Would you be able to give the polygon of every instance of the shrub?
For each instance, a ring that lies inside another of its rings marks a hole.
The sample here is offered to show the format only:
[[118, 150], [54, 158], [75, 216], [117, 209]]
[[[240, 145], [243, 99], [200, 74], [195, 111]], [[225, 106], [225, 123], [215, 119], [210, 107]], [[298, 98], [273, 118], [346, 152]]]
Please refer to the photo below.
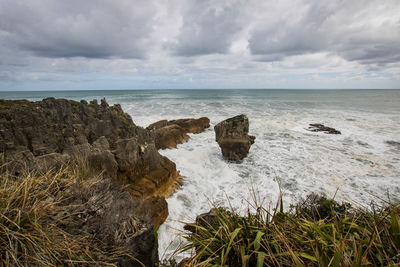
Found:
[[289, 211], [272, 213], [262, 207], [258, 207], [256, 214], [249, 213], [244, 217], [239, 215], [232, 210], [220, 209], [214, 209], [205, 217], [200, 215], [194, 224], [187, 224], [186, 239], [190, 242], [182, 250], [195, 250], [195, 254], [187, 261], [186, 266], [383, 266], [397, 266], [400, 262], [400, 205], [390, 205], [380, 208], [371, 207], [369, 210], [352, 208], [348, 203], [340, 204], [333, 200], [311, 194], [307, 199]]

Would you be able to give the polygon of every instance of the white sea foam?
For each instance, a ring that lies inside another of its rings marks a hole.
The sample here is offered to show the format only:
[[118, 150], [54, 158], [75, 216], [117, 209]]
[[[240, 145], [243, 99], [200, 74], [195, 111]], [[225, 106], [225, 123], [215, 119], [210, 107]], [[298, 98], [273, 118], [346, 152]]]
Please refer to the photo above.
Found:
[[[252, 99], [245, 101], [235, 98], [218, 101], [177, 100], [171, 99], [160, 101], [148, 108], [148, 103], [126, 103], [124, 107], [132, 116], [137, 124], [145, 126], [157, 120], [207, 116], [211, 119], [212, 126], [204, 133], [191, 135], [189, 142], [179, 145], [177, 149], [163, 150], [159, 152], [174, 161], [184, 177], [184, 185], [167, 200], [169, 205], [169, 217], [159, 230], [159, 248], [160, 256], [169, 257], [183, 239], [178, 234], [183, 230], [180, 221], [193, 221], [198, 214], [209, 211], [213, 204], [228, 207], [229, 205], [238, 210], [245, 209], [252, 197], [251, 188], [255, 190], [258, 197], [264, 199], [266, 205], [274, 204], [279, 195], [278, 181], [282, 189], [284, 202], [287, 206], [312, 192], [316, 192], [330, 196], [336, 195], [336, 199], [349, 201], [357, 205], [363, 205], [379, 198], [387, 199], [388, 194], [393, 198], [400, 196], [400, 151], [384, 142], [391, 140], [398, 141], [399, 118], [398, 114], [393, 114], [346, 109], [330, 110], [331, 109], [293, 107], [293, 103], [281, 103], [277, 106], [270, 103]], [[250, 133], [256, 136], [256, 142], [251, 148], [249, 156], [239, 164], [228, 162], [222, 158], [212, 127], [219, 121], [241, 113], [247, 114], [250, 122]], [[342, 135], [332, 135], [311, 132], [307, 130], [310, 123], [322, 123], [340, 130]]]

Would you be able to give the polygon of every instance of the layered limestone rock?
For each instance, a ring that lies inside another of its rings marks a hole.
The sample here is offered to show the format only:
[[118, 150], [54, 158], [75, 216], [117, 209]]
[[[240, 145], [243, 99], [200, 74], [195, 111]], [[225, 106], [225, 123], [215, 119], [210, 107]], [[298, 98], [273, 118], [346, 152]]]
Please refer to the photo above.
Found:
[[[120, 105], [109, 106], [104, 99], [99, 103], [95, 100], [89, 103], [83, 100], [79, 102], [63, 99], [48, 98], [34, 103], [24, 100], [0, 100], [0, 156], [7, 165], [2, 166], [17, 175], [23, 171], [46, 171], [50, 169], [55, 169], [70, 161], [80, 160], [86, 162], [93, 171], [101, 171], [107, 177], [111, 178], [115, 184], [126, 185], [126, 190], [137, 200], [148, 200], [166, 208], [165, 199], [155, 201], [151, 198], [165, 197], [172, 193], [179, 184], [181, 179], [174, 163], [167, 158], [159, 154], [155, 146], [153, 133], [135, 125], [129, 115], [123, 112]], [[166, 217], [168, 213], [164, 211], [154, 221], [157, 227]], [[157, 217], [153, 215], [147, 217]]]
[[154, 133], [155, 140], [155, 144], [157, 149], [165, 149], [176, 148], [178, 144], [185, 142], [190, 138], [186, 133], [200, 133], [210, 126], [210, 121], [207, 117], [203, 117], [198, 119], [189, 118], [169, 121], [167, 120], [162, 120], [154, 123], [150, 125], [146, 128]]
[[243, 115], [239, 115], [223, 121], [217, 124], [214, 128], [216, 135], [216, 140], [220, 147], [222, 151], [223, 156], [228, 159], [234, 161], [241, 160], [247, 156], [250, 148], [253, 143], [256, 137], [248, 135], [249, 127], [249, 122], [247, 116]]
[[[66, 189], [65, 194], [69, 196], [64, 199], [64, 203], [60, 203], [62, 207], [68, 207], [61, 211], [57, 209], [51, 211], [51, 215], [55, 223], [63, 222], [63, 227], [65, 231], [78, 237], [90, 235], [102, 243], [102, 247], [118, 248], [123, 251], [122, 255], [118, 255], [113, 263], [119, 266], [155, 266], [158, 262], [158, 241], [154, 231], [154, 227], [148, 218], [138, 215], [138, 208], [140, 208], [141, 203], [132, 199], [129, 193], [123, 190], [121, 186], [117, 186], [108, 179], [103, 179], [81, 184], [76, 184]], [[155, 206], [147, 206], [147, 209], [153, 210]], [[57, 202], [57, 198], [53, 201]]]
[[191, 133], [200, 133], [210, 126], [210, 120], [206, 117], [202, 117], [198, 119], [189, 118], [174, 120], [169, 121], [169, 124], [175, 124], [183, 128], [186, 132]]
[[[95, 231], [100, 239], [111, 244], [126, 247], [136, 257], [143, 261], [146, 266], [153, 266], [158, 259], [156, 238], [153, 233], [165, 220], [169, 214], [166, 199], [180, 184], [181, 177], [174, 163], [167, 158], [159, 154], [154, 142], [154, 133], [135, 125], [129, 115], [124, 113], [120, 105], [109, 106], [103, 98], [100, 104], [95, 100], [88, 103], [84, 99], [80, 102], [63, 99], [48, 98], [37, 102], [30, 102], [26, 100], [0, 100], [0, 171], [6, 171], [17, 177], [29, 171], [44, 172], [58, 169], [66, 164], [83, 164], [93, 173], [101, 173], [105, 181], [112, 181], [107, 185], [109, 189], [101, 191], [95, 191], [89, 198], [98, 201], [96, 211], [90, 212], [90, 206], [86, 207], [84, 202], [71, 204], [83, 207], [81, 213], [89, 212], [93, 221], [81, 226], [89, 231]], [[136, 266], [130, 259], [124, 259], [119, 265]], [[77, 194], [82, 195], [83, 191]]]

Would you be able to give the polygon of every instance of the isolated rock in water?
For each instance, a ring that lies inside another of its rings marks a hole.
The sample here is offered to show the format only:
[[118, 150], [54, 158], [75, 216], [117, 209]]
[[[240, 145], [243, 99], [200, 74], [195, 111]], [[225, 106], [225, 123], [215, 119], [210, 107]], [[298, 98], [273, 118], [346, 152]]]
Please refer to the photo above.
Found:
[[[153, 133], [134, 124], [130, 116], [123, 111], [120, 105], [109, 106], [104, 98], [99, 105], [95, 99], [89, 103], [83, 100], [79, 102], [63, 99], [48, 98], [37, 102], [30, 102], [26, 100], [0, 100], [0, 156], [7, 164], [3, 165], [16, 176], [25, 170], [46, 171], [52, 169], [57, 169], [67, 162], [76, 161], [83, 161], [95, 172], [103, 172], [104, 177], [111, 178], [116, 185], [128, 185], [126, 189], [137, 200], [147, 199], [151, 202], [158, 197], [166, 197], [173, 192], [175, 188], [179, 186], [181, 177], [176, 169], [176, 165], [167, 158], [159, 154], [155, 146]], [[153, 218], [156, 222], [165, 217], [165, 211], [159, 213], [160, 218]]]
[[310, 124], [310, 126], [307, 130], [314, 132], [323, 132], [329, 134], [341, 134], [341, 132], [333, 128], [325, 126], [322, 124], [314, 123], [316, 124]]
[[232, 118], [230, 118], [217, 124], [214, 128], [216, 135], [216, 139], [222, 151], [223, 156], [228, 159], [236, 161], [242, 159], [246, 157], [252, 144], [254, 143], [255, 137], [248, 135], [249, 125], [248, 119], [246, 115], [239, 115]]
[[210, 126], [209, 125], [210, 120], [205, 117], [201, 117], [203, 118], [195, 119], [192, 118], [188, 119], [170, 120], [172, 121], [162, 120], [151, 124], [146, 128], [154, 133], [155, 143], [157, 149], [176, 148], [178, 144], [185, 142], [190, 138], [186, 133], [200, 133]]
[[400, 142], [395, 141], [391, 140], [386, 141], [384, 142], [389, 145], [394, 147], [395, 148], [400, 149]]

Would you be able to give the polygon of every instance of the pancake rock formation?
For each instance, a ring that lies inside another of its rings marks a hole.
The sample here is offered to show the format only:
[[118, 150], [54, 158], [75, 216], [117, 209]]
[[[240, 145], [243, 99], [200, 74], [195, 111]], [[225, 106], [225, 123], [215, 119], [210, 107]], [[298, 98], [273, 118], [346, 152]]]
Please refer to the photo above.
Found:
[[167, 121], [169, 120], [162, 120], [154, 123], [150, 125], [146, 128], [154, 133], [155, 145], [157, 149], [167, 149], [176, 148], [178, 144], [185, 142], [190, 138], [186, 133], [200, 133], [210, 126], [210, 121], [207, 117], [203, 117], [198, 119], [190, 118], [175, 120]]
[[216, 135], [216, 140], [220, 147], [222, 151], [223, 156], [228, 159], [234, 161], [241, 160], [246, 157], [252, 144], [256, 141], [254, 136], [248, 135], [249, 127], [249, 123], [248, 119], [246, 115], [239, 115], [223, 121], [217, 124], [214, 128]]
[[[109, 180], [114, 189], [113, 193], [104, 204], [105, 215], [101, 218], [105, 222], [110, 221], [115, 229], [119, 227], [131, 227], [125, 225], [127, 221], [141, 221], [141, 224], [131, 224], [135, 229], [125, 229], [129, 232], [138, 232], [137, 236], [133, 235], [122, 242], [128, 245], [127, 249], [135, 248], [131, 255], [143, 254], [140, 248], [149, 248], [148, 253], [154, 261], [158, 260], [157, 244], [152, 233], [164, 222], [168, 215], [168, 207], [165, 198], [171, 194], [180, 184], [181, 178], [175, 164], [167, 158], [159, 154], [155, 145], [153, 133], [134, 124], [130, 116], [123, 111], [120, 105], [109, 106], [104, 98], [100, 104], [95, 100], [88, 103], [83, 100], [79, 102], [65, 99], [48, 98], [34, 103], [26, 100], [0, 100], [0, 157], [1, 161], [0, 172], [6, 171], [16, 177], [23, 177], [23, 173], [32, 171], [42, 173], [58, 169], [66, 165], [82, 163], [93, 173], [102, 173], [102, 179]], [[130, 194], [129, 211], [119, 207], [117, 195], [125, 196]], [[109, 235], [103, 232], [96, 235], [101, 238], [109, 239]], [[96, 197], [106, 196], [108, 188]], [[153, 266], [152, 260], [145, 265]], [[108, 231], [105, 226], [104, 231]]]

